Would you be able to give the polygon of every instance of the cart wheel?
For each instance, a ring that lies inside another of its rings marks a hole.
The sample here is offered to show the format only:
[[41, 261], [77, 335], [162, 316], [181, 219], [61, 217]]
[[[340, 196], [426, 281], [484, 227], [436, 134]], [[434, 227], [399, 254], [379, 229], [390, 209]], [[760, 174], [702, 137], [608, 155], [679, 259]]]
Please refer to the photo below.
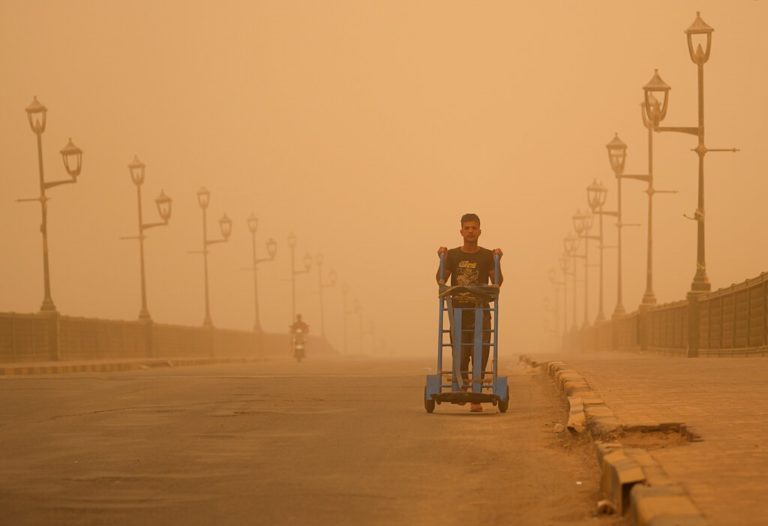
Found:
[[426, 394], [426, 389], [425, 387], [424, 394], [424, 406], [427, 412], [432, 414], [435, 408], [435, 400], [433, 399], [427, 399]]
[[498, 405], [499, 411], [502, 413], [508, 412], [507, 411], [509, 404], [509, 400], [508, 398], [504, 400], [499, 400]]

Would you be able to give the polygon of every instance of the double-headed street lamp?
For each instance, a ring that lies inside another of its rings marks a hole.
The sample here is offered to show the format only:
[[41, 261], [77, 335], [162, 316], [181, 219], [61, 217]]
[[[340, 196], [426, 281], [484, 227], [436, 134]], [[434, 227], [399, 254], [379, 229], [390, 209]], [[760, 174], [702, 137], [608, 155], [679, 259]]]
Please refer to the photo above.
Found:
[[333, 270], [329, 270], [327, 283], [323, 278], [322, 268], [324, 257], [322, 253], [318, 253], [315, 258], [318, 270], [318, 281], [320, 304], [321, 337], [325, 340], [326, 339], [324, 319], [324, 309], [323, 292], [324, 288], [332, 287], [336, 284], [337, 278], [337, 273]]
[[599, 237], [588, 235], [593, 225], [593, 215], [588, 213], [583, 213], [579, 210], [572, 218], [575, 232], [579, 238], [584, 239], [584, 317], [583, 328], [589, 326], [588, 305], [588, 292], [589, 258], [588, 241], [591, 239], [599, 239]]
[[618, 216], [617, 212], [604, 210], [607, 194], [607, 189], [603, 184], [595, 179], [587, 188], [587, 198], [589, 206], [593, 214], [598, 215], [599, 219], [599, 233], [597, 237], [599, 240], [599, 281], [598, 312], [595, 323], [605, 321], [604, 308], [604, 249], [609, 247], [604, 244], [603, 223], [603, 215]]
[[693, 217], [688, 218], [697, 221], [697, 256], [696, 271], [691, 286], [690, 294], [696, 294], [709, 291], [711, 287], [706, 270], [705, 247], [704, 170], [704, 158], [708, 152], [737, 152], [737, 148], [707, 148], [705, 144], [704, 125], [704, 65], [710, 58], [712, 33], [714, 30], [703, 21], [697, 11], [696, 18], [689, 28], [685, 30], [689, 54], [692, 61], [697, 67], [698, 91], [698, 125], [691, 127], [663, 127], [659, 124], [665, 118], [668, 108], [670, 86], [663, 81], [656, 70], [652, 78], [644, 87], [644, 109], [646, 118], [655, 132], [677, 132], [698, 136], [698, 145], [692, 150], [698, 154], [698, 205]]
[[295, 263], [295, 256], [296, 236], [292, 231], [288, 237], [288, 244], [291, 254], [291, 274], [292, 296], [292, 310], [291, 325], [296, 321], [296, 302], [295, 281], [295, 277], [300, 274], [309, 273], [312, 265], [312, 257], [308, 252], [304, 258], [304, 270], [296, 270]]
[[142, 205], [141, 190], [145, 177], [145, 164], [140, 161], [136, 155], [133, 160], [128, 166], [131, 179], [135, 185], [137, 190], [138, 226], [138, 236], [123, 237], [122, 239], [136, 239], [139, 241], [140, 267], [141, 309], [139, 315], [139, 320], [144, 321], [150, 321], [151, 319], [147, 306], [146, 284], [145, 271], [144, 248], [145, 230], [160, 226], [166, 226], [170, 218], [172, 210], [172, 200], [162, 190], [159, 196], [155, 200], [159, 216], [162, 218], [162, 222], [144, 223]]
[[257, 272], [259, 264], [265, 262], [274, 260], [277, 249], [277, 243], [273, 238], [269, 238], [266, 242], [266, 246], [268, 257], [262, 258], [257, 258], [256, 239], [256, 234], [258, 227], [258, 219], [252, 212], [247, 221], [248, 228], [251, 234], [252, 242], [252, 268], [247, 270], [252, 270], [253, 274], [254, 292], [254, 332], [258, 334], [262, 333], [260, 322], [260, 316], [258, 294], [258, 276]]
[[41, 203], [42, 220], [40, 230], [42, 235], [43, 245], [44, 298], [41, 307], [42, 312], [56, 312], [56, 308], [52, 299], [51, 292], [49, 270], [47, 226], [47, 201], [46, 190], [53, 187], [64, 184], [76, 183], [82, 167], [82, 151], [69, 139], [65, 147], [60, 151], [65, 169], [70, 177], [70, 179], [46, 182], [44, 176], [42, 145], [42, 135], [45, 131], [47, 120], [47, 108], [38, 102], [35, 96], [33, 101], [26, 109], [28, 120], [31, 128], [37, 139], [40, 194], [37, 198], [18, 199], [19, 202], [31, 202], [36, 201]]
[[225, 213], [219, 221], [221, 235], [221, 239], [208, 239], [207, 226], [207, 209], [209, 205], [210, 197], [210, 192], [204, 187], [197, 192], [198, 203], [202, 210], [203, 226], [203, 248], [202, 253], [204, 257], [204, 280], [205, 302], [205, 316], [203, 326], [211, 329], [213, 325], [210, 314], [209, 297], [208, 260], [208, 247], [214, 244], [226, 242], [231, 234], [232, 222]]

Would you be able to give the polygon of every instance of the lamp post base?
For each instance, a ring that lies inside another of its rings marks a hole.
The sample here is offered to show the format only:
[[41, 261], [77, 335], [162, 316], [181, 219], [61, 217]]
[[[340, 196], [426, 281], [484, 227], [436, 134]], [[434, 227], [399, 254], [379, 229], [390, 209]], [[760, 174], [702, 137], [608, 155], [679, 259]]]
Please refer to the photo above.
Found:
[[707, 277], [700, 278], [699, 276], [696, 276], [691, 284], [691, 288], [690, 293], [695, 294], [703, 293], [711, 291], [711, 285]]
[[41, 306], [40, 311], [43, 312], [56, 312], [57, 310], [51, 298], [45, 298]]
[[657, 300], [654, 293], [651, 291], [646, 291], [642, 299], [642, 301], [641, 305], [646, 306], [656, 305], [657, 304]]

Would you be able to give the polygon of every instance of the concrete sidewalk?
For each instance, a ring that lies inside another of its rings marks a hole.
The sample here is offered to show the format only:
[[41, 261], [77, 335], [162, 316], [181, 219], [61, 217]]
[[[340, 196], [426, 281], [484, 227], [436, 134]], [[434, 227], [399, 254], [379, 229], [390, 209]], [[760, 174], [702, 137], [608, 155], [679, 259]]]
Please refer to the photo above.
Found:
[[529, 355], [531, 359], [541, 362], [562, 361], [580, 374], [603, 400], [623, 427], [650, 426], [673, 423], [683, 424], [698, 437], [694, 442], [649, 441], [638, 446], [645, 447], [671, 478], [682, 484], [693, 502], [713, 525], [751, 525], [768, 524], [768, 500], [765, 496], [768, 484], [765, 479], [768, 469], [768, 358], [671, 358], [658, 355], [615, 352], [569, 354]]

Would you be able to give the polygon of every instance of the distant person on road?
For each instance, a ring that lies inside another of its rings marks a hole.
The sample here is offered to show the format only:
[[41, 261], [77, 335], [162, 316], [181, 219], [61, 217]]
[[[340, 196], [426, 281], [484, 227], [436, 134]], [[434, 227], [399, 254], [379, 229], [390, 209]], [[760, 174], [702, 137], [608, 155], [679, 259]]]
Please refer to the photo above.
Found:
[[302, 319], [302, 315], [297, 313], [295, 322], [289, 326], [291, 334], [296, 334], [300, 332], [306, 335], [309, 331], [309, 326]]
[[[500, 266], [498, 280], [495, 275], [494, 255], [503, 256], [502, 250], [498, 248], [491, 250], [478, 246], [478, 240], [481, 233], [479, 217], [474, 212], [462, 215], [460, 233], [463, 239], [463, 245], [449, 250], [444, 246], [437, 249], [438, 257], [446, 254], [442, 277], [443, 283], [450, 278], [450, 286], [464, 286], [487, 285], [491, 282], [501, 285], [503, 278]], [[472, 358], [475, 318], [469, 311], [463, 311], [461, 332], [461, 357], [460, 368], [462, 372], [462, 388], [466, 391], [469, 387], [469, 368]], [[483, 314], [483, 331], [482, 370], [484, 376], [489, 356], [491, 319], [490, 311], [486, 310]], [[453, 308], [474, 308], [477, 300], [468, 293], [463, 297], [458, 295], [453, 297]], [[482, 404], [472, 402], [470, 411], [482, 412]], [[438, 267], [436, 278], [439, 284], [441, 283], [440, 268]], [[450, 332], [452, 344], [454, 331]]]

